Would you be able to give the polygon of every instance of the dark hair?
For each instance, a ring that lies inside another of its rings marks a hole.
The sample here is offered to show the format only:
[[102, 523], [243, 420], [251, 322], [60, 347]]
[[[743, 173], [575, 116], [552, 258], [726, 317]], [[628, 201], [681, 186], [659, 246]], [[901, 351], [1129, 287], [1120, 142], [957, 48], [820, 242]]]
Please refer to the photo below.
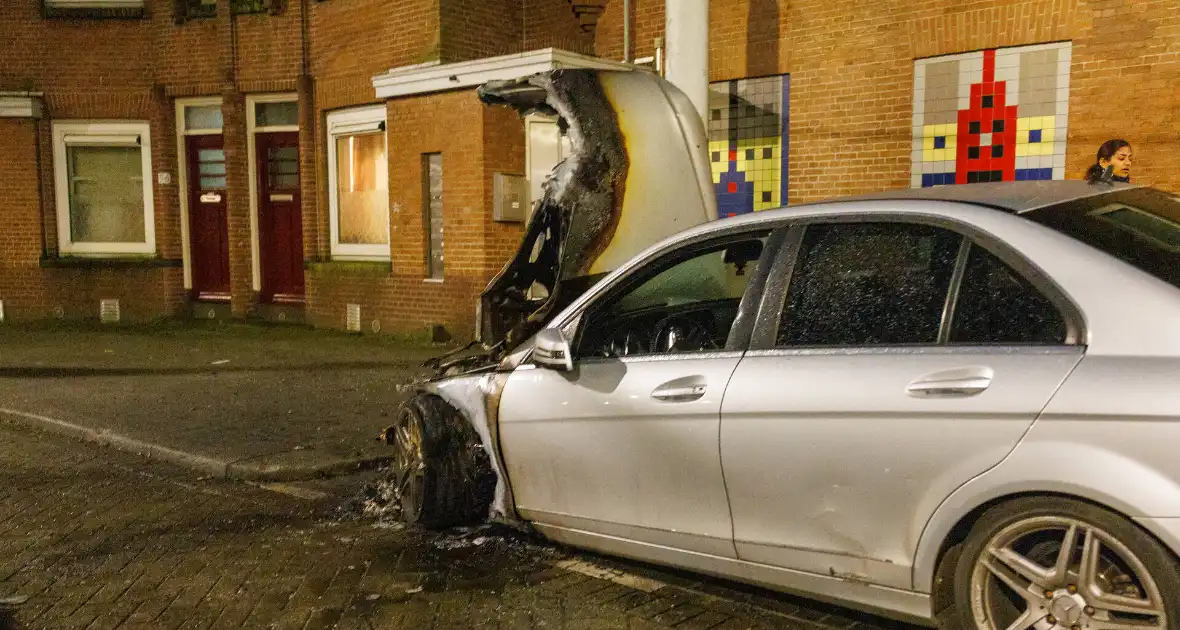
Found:
[[1111, 160], [1118, 151], [1125, 147], [1130, 147], [1130, 143], [1122, 139], [1111, 139], [1102, 144], [1098, 149], [1096, 162], [1089, 168], [1086, 174], [1086, 180], [1092, 183], [1097, 182], [1102, 176], [1104, 169], [1099, 163], [1103, 160]]

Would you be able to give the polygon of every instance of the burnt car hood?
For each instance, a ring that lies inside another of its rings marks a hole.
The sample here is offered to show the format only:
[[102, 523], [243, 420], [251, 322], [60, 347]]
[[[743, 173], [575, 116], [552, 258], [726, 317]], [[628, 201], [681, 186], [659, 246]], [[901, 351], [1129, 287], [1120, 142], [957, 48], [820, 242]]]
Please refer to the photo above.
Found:
[[543, 185], [543, 196], [534, 208], [518, 251], [489, 283], [479, 300], [476, 339], [495, 361], [527, 339], [597, 280], [641, 251], [675, 233], [717, 218], [705, 125], [685, 94], [661, 77], [646, 71], [565, 69], [514, 80], [491, 82], [479, 88], [478, 95], [487, 104], [512, 106], [522, 114], [541, 113], [556, 117], [571, 143], [571, 155], [555, 167]]

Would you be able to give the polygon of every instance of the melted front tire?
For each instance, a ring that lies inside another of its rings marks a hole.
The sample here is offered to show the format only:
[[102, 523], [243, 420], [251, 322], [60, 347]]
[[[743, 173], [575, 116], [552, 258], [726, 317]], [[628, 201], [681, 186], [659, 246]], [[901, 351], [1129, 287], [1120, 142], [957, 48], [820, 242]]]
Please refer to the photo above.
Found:
[[486, 519], [496, 484], [496, 477], [479, 436], [465, 417], [456, 409], [437, 396], [428, 394], [417, 394], [402, 404], [387, 440], [395, 449], [393, 467], [401, 508], [401, 520], [408, 524], [437, 529], [474, 523]]

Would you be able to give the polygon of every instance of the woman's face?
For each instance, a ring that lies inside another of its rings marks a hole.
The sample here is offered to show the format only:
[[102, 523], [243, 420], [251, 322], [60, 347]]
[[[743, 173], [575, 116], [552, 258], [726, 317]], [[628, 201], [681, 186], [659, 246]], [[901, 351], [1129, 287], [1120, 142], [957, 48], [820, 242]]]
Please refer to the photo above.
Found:
[[1113, 175], [1120, 177], [1129, 177], [1132, 163], [1132, 151], [1129, 145], [1121, 148], [1114, 154], [1110, 160], [1100, 160], [1100, 165], [1104, 168], [1113, 164]]

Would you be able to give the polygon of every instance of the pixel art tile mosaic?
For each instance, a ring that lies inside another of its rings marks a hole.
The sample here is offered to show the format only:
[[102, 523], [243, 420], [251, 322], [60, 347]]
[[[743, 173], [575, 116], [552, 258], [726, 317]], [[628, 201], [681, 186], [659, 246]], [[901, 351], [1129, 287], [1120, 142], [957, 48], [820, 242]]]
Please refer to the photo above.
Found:
[[994, 181], [1019, 181], [1064, 178], [1071, 49], [1070, 42], [997, 49], [925, 59], [915, 61], [915, 76], [911, 186], [919, 187]]
[[733, 216], [787, 205], [788, 134], [789, 122], [789, 75], [711, 83], [708, 124], [710, 161], [720, 217]]

